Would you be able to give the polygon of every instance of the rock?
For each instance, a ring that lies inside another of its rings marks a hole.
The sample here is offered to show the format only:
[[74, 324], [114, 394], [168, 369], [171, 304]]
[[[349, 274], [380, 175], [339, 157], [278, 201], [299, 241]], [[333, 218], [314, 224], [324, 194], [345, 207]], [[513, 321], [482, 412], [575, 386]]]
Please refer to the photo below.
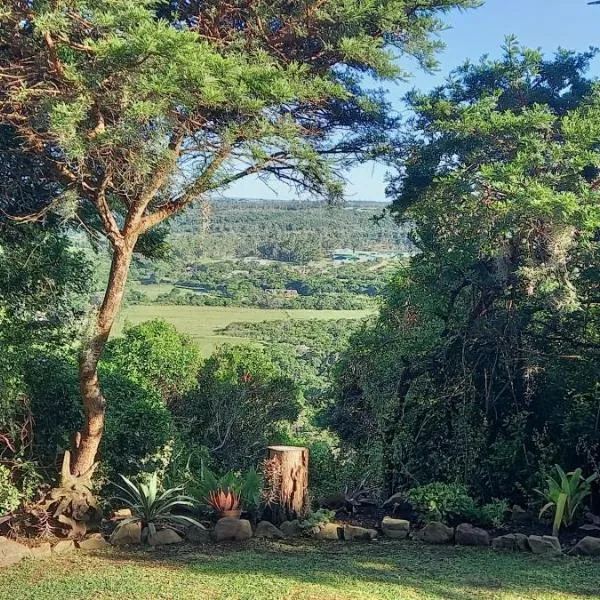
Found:
[[554, 536], [544, 536], [530, 535], [528, 538], [528, 544], [534, 554], [540, 554], [552, 556], [561, 555], [561, 548], [559, 540]]
[[249, 539], [252, 537], [252, 530], [250, 522], [248, 520], [223, 517], [217, 523], [214, 532], [214, 537], [217, 542], [226, 541], [241, 541]]
[[203, 526], [199, 524], [197, 525], [193, 525], [187, 528], [184, 532], [184, 536], [189, 542], [201, 544], [208, 543], [210, 540], [210, 531]]
[[127, 508], [121, 508], [123, 509], [119, 509], [114, 512], [113, 517], [116, 520], [121, 520], [129, 518], [133, 517], [132, 516], [132, 514], [131, 509]]
[[587, 556], [600, 556], [600, 538], [590, 536], [586, 536], [579, 541], [573, 549], [571, 553], [575, 554]]
[[117, 527], [112, 534], [109, 540], [111, 544], [117, 546], [139, 544], [141, 543], [142, 526], [140, 522], [128, 522], [130, 523], [125, 523]]
[[303, 533], [298, 520], [294, 520], [290, 521], [285, 521], [281, 524], [279, 528], [286, 537], [299, 537]]
[[90, 551], [106, 549], [110, 545], [101, 534], [97, 533], [90, 536], [83, 540], [78, 543], [78, 547], [83, 550]]
[[526, 552], [530, 550], [527, 536], [519, 533], [508, 534], [494, 538], [491, 543], [493, 550], [519, 552]]
[[175, 531], [169, 528], [165, 528], [157, 531], [154, 535], [148, 535], [148, 543], [153, 546], [158, 546], [175, 544], [183, 542], [183, 538]]
[[518, 505], [513, 505], [511, 512], [511, 521], [514, 523], [530, 523], [532, 520], [532, 514]]
[[46, 559], [52, 557], [52, 548], [50, 542], [44, 542], [38, 546], [30, 548], [30, 556], [34, 559]]
[[407, 539], [410, 529], [410, 523], [408, 520], [391, 518], [393, 517], [386, 516], [382, 521], [381, 528], [385, 536], [394, 539]]
[[343, 532], [344, 540], [352, 541], [355, 540], [361, 540], [368, 541], [373, 540], [377, 538], [377, 531], [373, 529], [349, 525], [344, 525]]
[[0, 567], [6, 567], [17, 563], [24, 558], [31, 556], [31, 553], [29, 548], [19, 543], [4, 537], [0, 536]]
[[490, 538], [488, 532], [485, 530], [471, 525], [467, 523], [459, 524], [455, 531], [455, 540], [457, 544], [467, 546], [489, 546], [490, 542]]
[[584, 511], [584, 518], [587, 523], [589, 523], [600, 526], [600, 515], [596, 515], [589, 510]]
[[434, 521], [427, 524], [418, 534], [418, 539], [426, 543], [433, 544], [444, 544], [451, 543], [454, 538], [454, 529], [445, 525], [445, 524], [438, 521]]
[[340, 539], [340, 535], [337, 529], [342, 529], [339, 524], [335, 523], [327, 523], [315, 529], [314, 534], [315, 539], [328, 540], [336, 540]]
[[268, 521], [260, 521], [257, 526], [254, 534], [257, 538], [280, 539], [285, 537], [284, 533], [272, 523]]
[[62, 555], [70, 553], [74, 551], [76, 547], [74, 542], [71, 540], [61, 540], [54, 545], [52, 549], [52, 554], [57, 555]]

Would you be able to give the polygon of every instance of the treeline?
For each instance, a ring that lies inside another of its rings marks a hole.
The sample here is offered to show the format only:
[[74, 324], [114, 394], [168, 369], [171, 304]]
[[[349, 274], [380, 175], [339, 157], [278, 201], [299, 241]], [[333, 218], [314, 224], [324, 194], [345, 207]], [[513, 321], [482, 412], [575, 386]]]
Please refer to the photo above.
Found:
[[327, 206], [317, 202], [291, 201], [287, 202], [228, 200], [212, 200], [210, 214], [200, 208], [192, 209], [175, 219], [171, 226], [173, 248], [184, 253], [176, 240], [184, 233], [183, 240], [192, 241], [192, 248], [188, 245], [185, 253], [194, 253], [195, 257], [214, 258], [258, 256], [264, 258], [301, 264], [329, 256], [335, 249], [344, 248], [359, 250], [382, 250], [408, 254], [414, 249], [407, 235], [408, 227], [399, 227], [388, 217], [381, 218], [384, 207], [376, 203], [349, 203], [344, 206]]
[[[178, 304], [206, 306], [253, 306], [262, 308], [347, 309], [374, 308], [376, 296], [381, 294], [387, 282], [398, 265], [396, 261], [382, 261], [378, 263], [370, 262], [337, 265], [327, 264], [297, 267], [279, 263], [262, 264], [255, 261], [222, 261], [196, 264], [188, 266], [184, 273], [174, 271], [168, 280], [175, 285], [171, 290], [158, 296], [154, 301], [160, 304]], [[149, 303], [149, 298], [144, 294], [142, 286], [129, 292], [128, 299], [130, 303]], [[159, 282], [153, 272], [142, 282], [155, 283]], [[172, 279], [180, 275], [186, 279]]]

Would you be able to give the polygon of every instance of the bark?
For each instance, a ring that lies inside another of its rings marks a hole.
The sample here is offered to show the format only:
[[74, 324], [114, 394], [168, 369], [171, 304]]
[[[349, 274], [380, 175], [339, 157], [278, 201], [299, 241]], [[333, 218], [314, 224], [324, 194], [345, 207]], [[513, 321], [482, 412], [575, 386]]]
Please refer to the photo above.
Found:
[[276, 462], [279, 475], [278, 494], [276, 512], [280, 521], [306, 517], [309, 509], [308, 488], [308, 467], [309, 453], [307, 448], [284, 446], [269, 446], [268, 451], [268, 460]]
[[79, 366], [80, 389], [84, 410], [84, 423], [81, 431], [77, 433], [74, 440], [71, 467], [72, 474], [78, 476], [92, 471], [104, 428], [106, 401], [101, 391], [98, 373], [98, 365], [123, 298], [128, 272], [136, 239], [130, 239], [114, 245], [110, 274], [103, 302], [97, 314], [94, 331], [82, 351]]

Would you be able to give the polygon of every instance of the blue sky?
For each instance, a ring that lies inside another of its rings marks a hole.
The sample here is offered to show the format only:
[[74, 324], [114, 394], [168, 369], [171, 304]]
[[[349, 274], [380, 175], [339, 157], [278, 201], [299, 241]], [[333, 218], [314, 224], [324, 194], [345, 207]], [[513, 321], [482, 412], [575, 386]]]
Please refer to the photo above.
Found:
[[[484, 54], [498, 55], [505, 36], [509, 34], [516, 34], [521, 44], [551, 53], [559, 47], [583, 51], [592, 45], [600, 45], [600, 6], [587, 6], [587, 0], [488, 0], [478, 9], [451, 13], [446, 20], [450, 28], [440, 35], [447, 48], [440, 56], [440, 71], [433, 75], [420, 72], [406, 59], [402, 64], [414, 73], [408, 82], [389, 85], [389, 96], [396, 107], [401, 108], [401, 99], [408, 90], [414, 87], [428, 89], [440, 83], [449, 71], [467, 59], [476, 60]], [[385, 169], [377, 165], [364, 165], [350, 171], [347, 176], [348, 182], [346, 191], [348, 199], [385, 201]], [[294, 198], [294, 192], [285, 186], [271, 184], [271, 189], [258, 180], [247, 179], [228, 190], [227, 196], [266, 198]], [[600, 61], [595, 61], [592, 73], [600, 76]]]

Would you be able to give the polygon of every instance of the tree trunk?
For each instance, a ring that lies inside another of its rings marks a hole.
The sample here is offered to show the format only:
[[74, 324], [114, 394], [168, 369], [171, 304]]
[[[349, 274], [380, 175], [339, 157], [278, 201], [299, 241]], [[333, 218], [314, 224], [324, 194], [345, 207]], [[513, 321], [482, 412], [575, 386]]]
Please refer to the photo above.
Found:
[[268, 460], [273, 462], [277, 467], [278, 475], [278, 496], [274, 513], [279, 521], [296, 519], [305, 517], [309, 510], [308, 487], [308, 467], [309, 453], [307, 448], [284, 446], [269, 446], [268, 451]]
[[92, 472], [97, 452], [102, 436], [104, 425], [106, 401], [101, 392], [98, 374], [98, 364], [122, 301], [133, 251], [135, 240], [129, 240], [114, 246], [110, 273], [103, 302], [97, 314], [95, 327], [92, 335], [82, 350], [79, 365], [80, 391], [85, 413], [82, 430], [76, 434], [73, 445], [73, 453], [71, 467], [72, 474], [78, 476]]

